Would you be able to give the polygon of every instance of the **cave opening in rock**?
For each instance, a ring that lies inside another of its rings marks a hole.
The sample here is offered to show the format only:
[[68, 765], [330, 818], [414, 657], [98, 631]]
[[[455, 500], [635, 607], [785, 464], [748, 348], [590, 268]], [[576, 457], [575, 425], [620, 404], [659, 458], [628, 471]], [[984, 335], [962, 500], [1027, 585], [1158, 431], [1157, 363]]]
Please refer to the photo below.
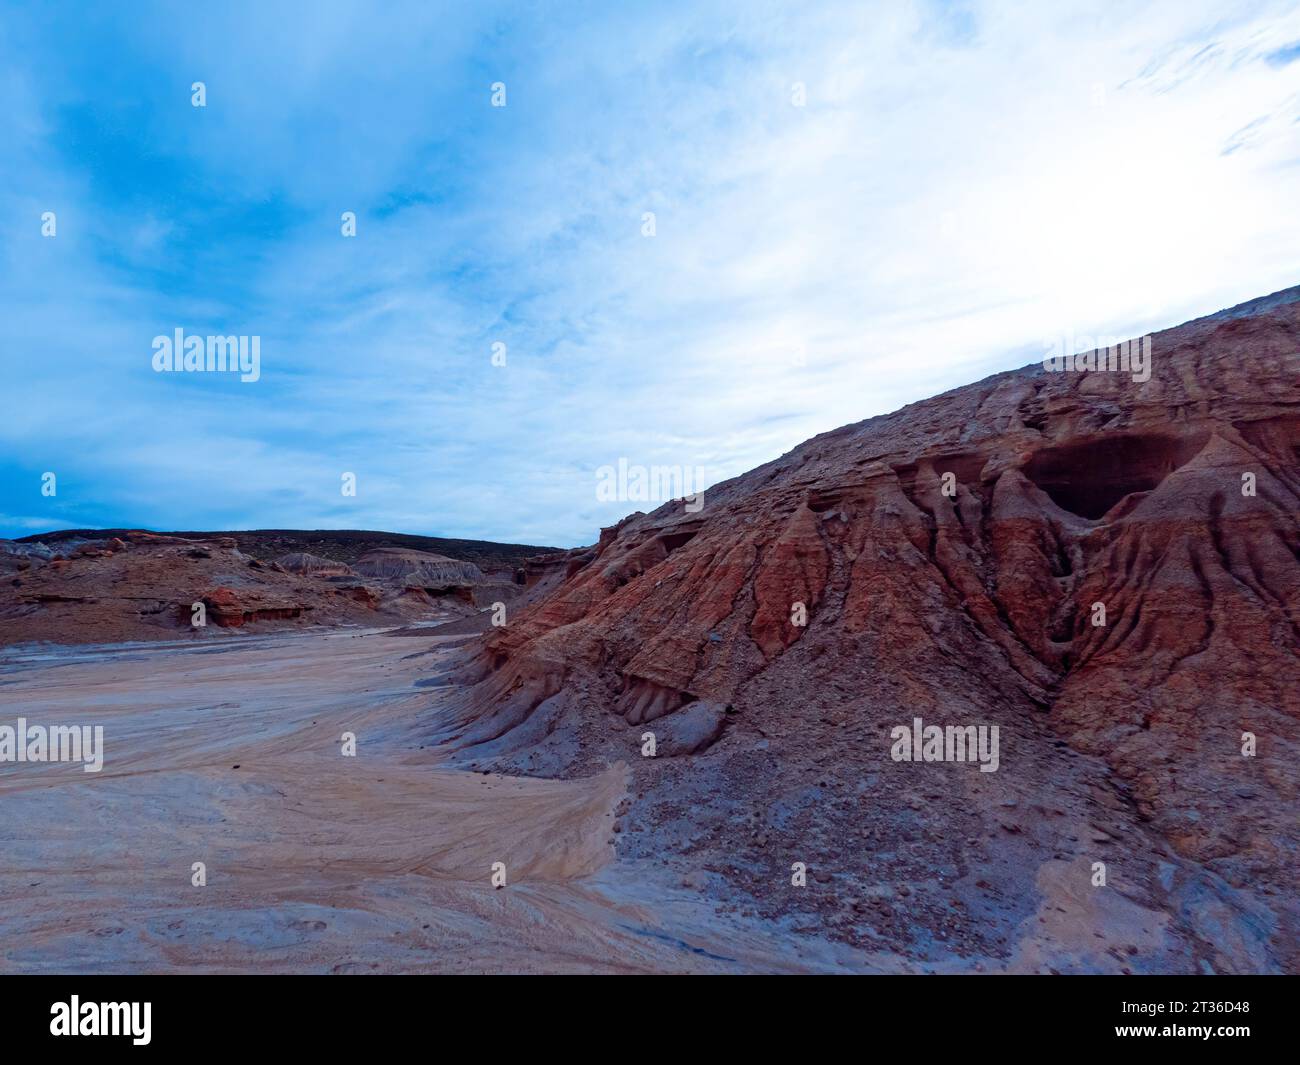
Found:
[[659, 538], [665, 549], [669, 554], [688, 543], [699, 533], [697, 528], [684, 531], [664, 534]]
[[1154, 490], [1168, 475], [1191, 459], [1204, 446], [1206, 435], [1182, 438], [1150, 434], [1102, 435], [1086, 440], [1046, 448], [1035, 453], [1024, 468], [1025, 475], [1063, 509], [1090, 520], [1100, 519], [1127, 495]]

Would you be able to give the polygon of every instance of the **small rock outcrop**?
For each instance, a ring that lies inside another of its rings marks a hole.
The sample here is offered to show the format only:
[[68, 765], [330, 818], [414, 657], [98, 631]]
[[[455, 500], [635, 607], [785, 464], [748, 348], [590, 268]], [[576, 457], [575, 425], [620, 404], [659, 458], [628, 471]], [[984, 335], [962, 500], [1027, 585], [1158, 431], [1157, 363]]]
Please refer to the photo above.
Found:
[[354, 577], [358, 575], [348, 564], [304, 552], [298, 552], [285, 555], [275, 560], [285, 572], [318, 577]]
[[352, 566], [356, 573], [362, 576], [408, 587], [435, 590], [449, 590], [482, 582], [485, 578], [475, 564], [412, 549], [394, 548], [381, 548], [366, 553]]

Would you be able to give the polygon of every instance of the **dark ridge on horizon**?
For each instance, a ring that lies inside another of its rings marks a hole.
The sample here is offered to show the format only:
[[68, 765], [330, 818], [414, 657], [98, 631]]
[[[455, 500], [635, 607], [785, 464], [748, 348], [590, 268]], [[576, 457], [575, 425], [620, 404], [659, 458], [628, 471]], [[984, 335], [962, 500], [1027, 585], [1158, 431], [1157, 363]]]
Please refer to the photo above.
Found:
[[368, 530], [341, 529], [307, 530], [283, 529], [262, 529], [231, 531], [168, 531], [136, 527], [125, 528], [66, 529], [20, 537], [15, 542], [59, 543], [71, 539], [120, 537], [133, 530], [192, 539], [234, 538], [243, 553], [268, 561], [286, 554], [302, 552], [351, 564], [372, 549], [387, 547], [414, 549], [474, 563], [484, 570], [518, 566], [526, 557], [563, 552], [563, 548]]

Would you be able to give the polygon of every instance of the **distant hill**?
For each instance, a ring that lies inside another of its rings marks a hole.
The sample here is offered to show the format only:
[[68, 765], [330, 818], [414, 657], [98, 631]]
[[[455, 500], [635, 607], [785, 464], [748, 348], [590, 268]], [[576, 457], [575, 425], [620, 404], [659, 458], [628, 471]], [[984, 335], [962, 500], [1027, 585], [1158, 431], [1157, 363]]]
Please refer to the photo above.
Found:
[[[350, 564], [373, 549], [387, 547], [410, 548], [474, 563], [485, 572], [516, 568], [527, 558], [543, 554], [558, 553], [561, 548], [361, 530], [294, 530], [270, 529], [245, 531], [177, 531], [164, 534], [185, 538], [204, 539], [227, 537], [235, 539], [243, 553], [265, 561], [271, 561], [286, 554], [302, 552]], [[40, 542], [52, 544], [72, 539], [89, 539], [121, 537], [131, 529], [71, 529], [23, 537], [19, 542]]]

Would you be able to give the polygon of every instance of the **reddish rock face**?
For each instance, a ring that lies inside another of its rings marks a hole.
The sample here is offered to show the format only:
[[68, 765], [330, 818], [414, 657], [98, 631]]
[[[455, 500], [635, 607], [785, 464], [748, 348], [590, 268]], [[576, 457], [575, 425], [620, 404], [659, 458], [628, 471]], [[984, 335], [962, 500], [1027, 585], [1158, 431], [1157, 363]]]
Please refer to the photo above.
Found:
[[233, 628], [256, 622], [300, 619], [304, 612], [303, 606], [287, 603], [269, 603], [259, 598], [250, 600], [242, 598], [229, 588], [218, 587], [203, 597], [209, 620], [218, 626], [225, 628]]
[[[621, 844], [628, 853], [677, 854], [683, 816], [702, 866], [729, 870], [728, 883], [761, 911], [778, 870], [804, 854], [852, 882], [905, 875], [898, 841], [918, 834], [925, 845], [912, 872], [942, 868], [987, 885], [967, 896], [972, 906], [993, 892], [1033, 907], [1052, 856], [1112, 861], [1145, 907], [1168, 914], [1184, 951], [1169, 967], [1262, 970], [1300, 966], [1294, 893], [1300, 838], [1300, 288], [1155, 335], [1149, 381], [1121, 372], [1050, 372], [1035, 364], [812, 439], [776, 461], [706, 491], [700, 514], [671, 503], [605, 531], [595, 548], [570, 554], [568, 575], [554, 590], [485, 638], [462, 679], [472, 685], [443, 734], [468, 762], [572, 776], [621, 756], [633, 762], [640, 794]], [[917, 717], [939, 724], [995, 723], [1002, 728], [1003, 767], [994, 775], [892, 761], [888, 731]], [[680, 758], [637, 758], [637, 735], [699, 702], [729, 709], [726, 722]], [[929, 922], [930, 888], [912, 895], [910, 919], [892, 911], [847, 923], [843, 937], [865, 944], [947, 926]], [[1005, 950], [1006, 929], [968, 934], [971, 951]]]
[[[352, 625], [401, 624], [414, 619], [449, 620], [478, 612], [460, 599], [461, 591], [435, 602], [421, 591], [422, 602], [404, 602], [404, 585], [362, 580], [347, 565], [303, 554], [289, 559], [295, 571], [243, 554], [233, 537], [215, 536], [202, 540], [129, 531], [118, 537], [54, 544], [0, 541], [0, 612], [0, 645], [33, 641], [56, 643], [108, 643], [132, 640], [209, 638], [229, 630], [268, 632], [283, 628]], [[193, 627], [193, 605], [199, 600], [205, 603], [207, 625]]]
[[339, 594], [347, 597], [372, 609], [378, 609], [381, 602], [381, 597], [377, 591], [365, 585], [353, 585], [339, 589]]
[[244, 623], [244, 605], [230, 588], [218, 587], [202, 598], [206, 606], [209, 619], [215, 624], [222, 627], [241, 627]]

